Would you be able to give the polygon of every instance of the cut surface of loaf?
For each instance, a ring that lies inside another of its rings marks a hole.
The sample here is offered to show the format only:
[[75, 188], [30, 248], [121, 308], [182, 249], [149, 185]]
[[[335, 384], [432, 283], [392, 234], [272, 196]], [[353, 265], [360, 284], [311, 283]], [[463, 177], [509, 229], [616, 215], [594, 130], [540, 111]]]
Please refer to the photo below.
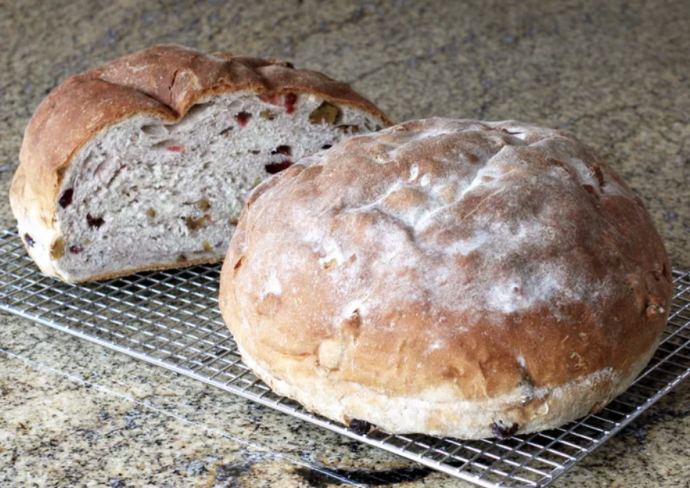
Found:
[[291, 166], [292, 162], [356, 134], [377, 130], [390, 123], [374, 106], [344, 85], [316, 72], [294, 69], [288, 63], [224, 55], [207, 55], [179, 46], [157, 46], [71, 78], [54, 90], [39, 107], [27, 129], [20, 157], [21, 162], [9, 196], [26, 249], [45, 273], [69, 281], [84, 281], [128, 274], [137, 270], [166, 268], [222, 260], [247, 195], [261, 181]]
[[569, 133], [514, 122], [430, 119], [401, 124], [374, 134], [358, 136], [307, 158], [256, 189], [242, 214], [221, 273], [220, 308], [247, 365], [280, 394], [294, 398], [313, 411], [342, 422], [364, 421], [396, 433], [417, 432], [471, 439], [532, 432], [552, 428], [598, 410], [626, 388], [650, 360], [667, 320], [673, 284], [665, 249], [642, 202], [598, 155]]

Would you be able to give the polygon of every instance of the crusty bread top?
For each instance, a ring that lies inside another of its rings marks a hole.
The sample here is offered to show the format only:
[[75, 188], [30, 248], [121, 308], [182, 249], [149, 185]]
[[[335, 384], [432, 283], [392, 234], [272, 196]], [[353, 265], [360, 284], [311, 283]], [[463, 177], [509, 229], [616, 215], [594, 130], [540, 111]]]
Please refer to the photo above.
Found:
[[186, 47], [174, 45], [160, 45], [118, 59], [102, 67], [71, 77], [51, 92], [38, 107], [26, 130], [20, 153], [20, 166], [15, 175], [11, 190], [13, 205], [21, 202], [50, 226], [57, 204], [57, 198], [63, 172], [76, 152], [102, 129], [127, 117], [149, 113], [171, 122], [181, 119], [193, 104], [211, 95], [249, 90], [261, 93], [312, 93], [334, 102], [363, 109], [380, 118], [385, 126], [391, 122], [370, 102], [356, 93], [345, 83], [338, 82], [318, 72], [293, 68], [289, 63], [277, 60], [242, 57], [222, 53], [207, 55]]
[[[378, 133], [355, 137], [313, 156], [259, 186], [246, 205], [230, 246], [221, 277], [220, 305], [225, 319], [245, 353], [279, 380], [296, 381], [316, 374], [336, 382], [351, 382], [388, 395], [442, 402], [505, 399], [523, 406], [537, 393], [589, 377], [627, 377], [653, 349], [666, 323], [673, 284], [665, 249], [642, 202], [610, 167], [571, 134], [510, 121], [497, 123], [430, 118], [401, 124]], [[605, 402], [615, 386], [591, 385], [601, 390], [600, 398]]]

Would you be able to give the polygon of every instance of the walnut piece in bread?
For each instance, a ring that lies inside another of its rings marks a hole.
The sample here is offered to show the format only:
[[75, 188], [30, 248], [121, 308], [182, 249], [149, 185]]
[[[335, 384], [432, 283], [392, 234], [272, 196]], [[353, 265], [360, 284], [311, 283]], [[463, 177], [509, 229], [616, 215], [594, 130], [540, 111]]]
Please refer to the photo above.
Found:
[[367, 422], [394, 433], [424, 433], [470, 439], [526, 433], [552, 428], [602, 408], [631, 383], [649, 361], [663, 331], [671, 302], [672, 280], [665, 248], [642, 202], [597, 154], [569, 133], [536, 127], [517, 122], [430, 119], [404, 123], [374, 134], [358, 136], [305, 159], [259, 187], [249, 199], [232, 240], [221, 275], [220, 308], [247, 365], [279, 394], [296, 399], [310, 410], [346, 424]]
[[41, 103], [26, 130], [20, 156], [21, 163], [12, 184], [10, 199], [26, 249], [44, 273], [68, 281], [86, 281], [128, 274], [138, 270], [168, 268], [222, 260], [244, 201], [253, 187], [266, 178], [290, 166], [293, 161], [359, 132], [366, 133], [391, 124], [374, 105], [344, 84], [312, 71], [295, 69], [287, 62], [219, 54], [208, 55], [180, 46], [162, 45], [126, 56], [100, 68], [72, 77], [60, 85]]

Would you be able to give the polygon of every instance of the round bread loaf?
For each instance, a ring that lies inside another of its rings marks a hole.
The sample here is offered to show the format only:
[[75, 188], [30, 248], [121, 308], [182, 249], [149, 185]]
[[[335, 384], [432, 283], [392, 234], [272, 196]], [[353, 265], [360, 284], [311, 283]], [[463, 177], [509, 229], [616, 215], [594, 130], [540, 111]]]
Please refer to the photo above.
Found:
[[278, 393], [297, 400], [310, 410], [346, 424], [373, 424], [393, 433], [424, 433], [470, 439], [526, 433], [552, 428], [602, 408], [631, 383], [652, 357], [666, 322], [672, 294], [672, 279], [666, 251], [641, 200], [597, 154], [569, 133], [514, 122], [431, 119], [403, 123], [381, 132], [351, 139], [306, 159], [258, 187], [245, 206], [221, 273], [220, 308], [247, 365]]

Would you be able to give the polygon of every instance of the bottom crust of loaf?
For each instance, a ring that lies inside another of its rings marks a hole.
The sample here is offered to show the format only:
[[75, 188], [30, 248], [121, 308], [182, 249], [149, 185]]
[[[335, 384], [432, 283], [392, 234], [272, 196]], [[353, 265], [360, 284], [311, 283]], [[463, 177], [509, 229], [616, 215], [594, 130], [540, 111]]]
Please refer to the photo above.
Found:
[[210, 257], [212, 258], [191, 259], [181, 263], [178, 261], [152, 265], [130, 270], [124, 270], [109, 274], [99, 275], [86, 279], [75, 281], [75, 283], [89, 282], [94, 281], [108, 280], [137, 273], [149, 271], [161, 271], [171, 269], [182, 269], [205, 264], [211, 264], [223, 261], [223, 257]]
[[305, 361], [284, 357], [285, 362], [295, 362], [292, 378], [278, 378], [253, 358], [238, 344], [238, 349], [245, 364], [277, 394], [297, 400], [310, 411], [347, 425], [353, 420], [364, 420], [390, 433], [401, 434], [419, 433], [470, 440], [495, 437], [500, 430], [512, 434], [526, 434], [555, 428], [594, 412], [599, 411], [617, 396], [626, 390], [648, 363], [657, 347], [657, 343], [623, 375], [608, 368], [563, 385], [541, 388], [529, 404], [515, 407], [515, 398], [507, 397], [490, 399], [480, 402], [461, 401], [453, 402], [435, 402], [409, 396], [391, 396], [351, 382], [333, 381], [315, 369], [314, 375], [304, 376], [304, 364], [296, 364]]
[[[83, 283], [97, 281], [104, 281], [141, 272], [152, 271], [161, 271], [170, 269], [185, 268], [206, 264], [211, 264], [223, 261], [224, 256], [206, 256], [201, 258], [192, 259], [182, 262], [177, 261], [164, 263], [159, 263], [133, 269], [125, 269], [110, 273], [98, 274], [77, 279], [63, 276], [54, 266], [50, 265], [43, 269], [39, 268], [45, 274], [54, 278], [70, 283]], [[24, 241], [22, 241], [27, 252], [37, 264], [40, 258], [32, 254]]]

